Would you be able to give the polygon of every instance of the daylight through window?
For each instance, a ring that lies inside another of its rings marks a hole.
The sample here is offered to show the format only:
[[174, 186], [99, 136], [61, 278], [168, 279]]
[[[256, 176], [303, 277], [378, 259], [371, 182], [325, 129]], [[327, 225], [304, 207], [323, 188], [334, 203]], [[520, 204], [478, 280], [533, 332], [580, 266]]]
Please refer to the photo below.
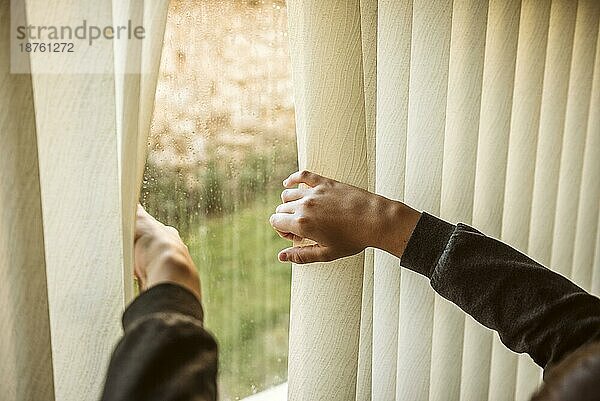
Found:
[[239, 399], [286, 381], [290, 290], [290, 268], [276, 261], [277, 251], [288, 245], [271, 230], [268, 219], [279, 200], [282, 179], [297, 168], [294, 114], [285, 4], [280, 1], [245, 1], [223, 0], [203, 2], [188, 0], [172, 0], [169, 11], [147, 163], [142, 193], [142, 202], [149, 212], [165, 223], [178, 227], [200, 271], [206, 327], [218, 336], [220, 349], [220, 395], [223, 400]]

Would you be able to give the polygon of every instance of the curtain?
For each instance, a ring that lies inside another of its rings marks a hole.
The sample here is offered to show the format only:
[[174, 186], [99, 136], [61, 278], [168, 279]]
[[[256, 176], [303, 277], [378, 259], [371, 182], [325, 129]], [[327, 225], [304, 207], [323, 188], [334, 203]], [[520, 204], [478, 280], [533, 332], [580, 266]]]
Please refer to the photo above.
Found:
[[[133, 230], [135, 211], [145, 160], [145, 151], [154, 100], [168, 1], [65, 1], [17, 0], [0, 4], [0, 67], [0, 85], [3, 95], [0, 104], [0, 133], [3, 150], [0, 160], [0, 300], [0, 353], [4, 362], [0, 365], [3, 400], [95, 400], [99, 398], [109, 358], [119, 336], [121, 313], [133, 294]], [[101, 26], [131, 25], [144, 27], [147, 36], [142, 40], [103, 40], [89, 46], [76, 47], [74, 53], [52, 54], [34, 52], [16, 56], [10, 40], [16, 22], [38, 26], [79, 26], [84, 18]], [[24, 62], [31, 73], [11, 73], [11, 67]]]
[[[599, 220], [600, 192], [600, 53], [599, 35], [600, 3], [594, 0], [397, 0], [307, 1], [289, 0], [288, 7], [300, 166], [401, 201], [454, 223], [462, 221], [504, 241], [597, 294], [600, 287], [600, 239]], [[504, 347], [497, 336], [433, 292], [425, 278], [400, 268], [399, 261], [385, 252], [368, 250], [363, 254], [331, 263], [293, 267], [290, 333], [289, 400], [526, 400], [541, 382], [541, 371], [528, 356], [517, 355]]]

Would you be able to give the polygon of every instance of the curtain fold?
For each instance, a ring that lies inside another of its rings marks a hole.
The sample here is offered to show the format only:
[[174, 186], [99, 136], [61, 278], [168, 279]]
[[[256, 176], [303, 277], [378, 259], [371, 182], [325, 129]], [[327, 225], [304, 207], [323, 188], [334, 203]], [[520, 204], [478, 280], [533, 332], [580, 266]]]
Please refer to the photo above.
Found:
[[[23, 20], [34, 26], [80, 26], [83, 20], [102, 26], [144, 26], [146, 37], [142, 40], [100, 40], [87, 47], [76, 47], [75, 53], [55, 54], [32, 52], [25, 57], [31, 65], [31, 74], [9, 74], [9, 29], [11, 25], [8, 3], [0, 7], [2, 19], [2, 88], [6, 96], [0, 105], [3, 145], [8, 146], [9, 158], [2, 158], [0, 197], [3, 211], [1, 222], [0, 263], [0, 295], [8, 307], [2, 311], [1, 350], [14, 357], [14, 364], [2, 365], [3, 389], [7, 388], [9, 400], [37, 399], [52, 400], [95, 400], [99, 398], [109, 358], [121, 332], [121, 313], [133, 294], [133, 236], [134, 216], [145, 160], [146, 139], [150, 126], [168, 1], [57, 1], [50, 4], [39, 0], [25, 0], [11, 3], [23, 7]], [[28, 238], [22, 238], [26, 226]]]
[[[523, 0], [455, 1], [380, 0], [375, 3], [360, 1], [360, 16], [356, 16], [357, 5], [335, 0], [326, 4], [290, 1], [290, 34], [301, 165], [336, 178], [348, 176], [347, 182], [374, 188], [376, 192], [454, 222], [466, 222], [524, 252], [549, 267], [568, 276], [587, 289], [599, 290], [600, 129], [598, 24], [600, 3], [590, 0]], [[361, 331], [359, 345], [353, 336], [330, 362], [337, 367], [342, 360], [357, 367], [356, 395], [346, 392], [347, 399], [365, 400], [370, 377], [372, 400], [514, 400], [527, 400], [540, 384], [541, 370], [526, 356], [518, 356], [505, 348], [493, 333], [465, 315], [458, 308], [435, 295], [424, 278], [400, 268], [398, 260], [382, 251], [373, 251], [373, 268], [365, 263], [360, 328], [335, 326], [342, 315], [356, 317], [338, 306], [351, 298], [358, 309], [357, 284], [315, 282], [317, 266], [294, 273], [290, 338], [289, 399], [330, 399], [340, 395], [340, 387], [351, 388], [348, 374], [340, 382], [329, 376], [333, 370], [323, 371], [325, 355], [299, 357], [321, 348], [338, 342], [323, 335]], [[330, 163], [329, 146], [334, 146], [354, 163]], [[347, 127], [349, 121], [365, 118], [365, 124]], [[330, 275], [349, 276], [332, 265]], [[303, 329], [311, 324], [318, 328], [317, 333]], [[370, 367], [363, 358], [372, 352]], [[372, 345], [364, 344], [372, 331]], [[354, 73], [362, 65], [362, 74]], [[346, 119], [346, 128], [338, 121]]]
[[[117, 155], [121, 193], [121, 203], [123, 231], [123, 244], [132, 244], [134, 234], [132, 222], [134, 218], [136, 200], [138, 196], [139, 180], [137, 180], [138, 160], [138, 140], [146, 140], [139, 132], [139, 123], [140, 75], [127, 73], [133, 71], [139, 71], [141, 66], [142, 46], [138, 41], [131, 41], [126, 39], [114, 40], [114, 61], [115, 69], [114, 80], [117, 144], [118, 150]], [[112, 0], [113, 21], [120, 25], [125, 24], [129, 21], [140, 27], [143, 23], [142, 7], [135, 7], [135, 1], [129, 0]], [[132, 270], [126, 267], [123, 271], [123, 295], [125, 302], [133, 297], [134, 287]], [[133, 266], [133, 247], [123, 247], [123, 266]]]
[[[142, 26], [151, 34], [144, 41], [116, 40], [114, 48], [115, 54], [115, 86], [117, 117], [116, 123], [119, 151], [119, 174], [121, 185], [122, 216], [123, 224], [123, 244], [133, 244], [133, 234], [136, 204], [139, 197], [145, 164], [148, 140], [154, 104], [154, 98], [161, 58], [161, 53], [169, 1], [165, 0], [146, 1], [134, 0], [113, 0], [113, 11], [115, 23], [123, 25], [130, 21], [136, 26]], [[132, 299], [134, 287], [132, 270], [133, 262], [133, 246], [125, 246], [123, 252], [124, 266], [130, 266], [123, 271], [124, 291], [124, 298], [126, 302]]]
[[46, 280], [43, 231], [34, 106], [31, 80], [26, 75], [10, 76], [10, 11], [7, 1], [0, 4], [0, 92], [2, 96], [0, 102], [0, 141], [2, 148], [0, 159], [0, 306], [0, 353], [2, 361], [0, 365], [0, 386], [2, 390], [2, 399], [9, 401], [42, 399], [54, 401], [53, 376]]
[[[43, 53], [32, 53], [30, 57], [36, 118], [47, 277], [56, 400], [79, 400], [98, 396], [104, 379], [101, 373], [106, 370], [111, 352], [120, 334], [119, 315], [123, 308], [122, 284], [123, 280], [120, 202], [115, 114], [114, 75], [103, 74], [97, 75], [72, 73], [68, 69], [83, 61], [79, 58], [67, 59], [64, 65], [59, 67], [58, 74], [36, 74], [48, 61]], [[74, 26], [80, 23], [81, 16], [96, 15], [99, 23], [111, 24], [111, 4], [107, 2], [87, 3], [56, 2], [50, 9], [45, 1], [31, 0], [26, 2], [28, 23], [39, 26], [61, 22]], [[97, 51], [88, 53], [84, 61], [112, 68], [113, 56], [110, 42], [98, 43]]]

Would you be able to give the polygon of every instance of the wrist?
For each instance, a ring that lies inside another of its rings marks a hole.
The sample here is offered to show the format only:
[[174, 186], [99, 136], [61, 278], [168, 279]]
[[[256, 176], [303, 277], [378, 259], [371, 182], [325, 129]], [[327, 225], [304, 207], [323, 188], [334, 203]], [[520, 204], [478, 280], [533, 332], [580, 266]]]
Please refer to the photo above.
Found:
[[372, 246], [390, 253], [399, 258], [401, 258], [420, 217], [421, 213], [413, 209], [401, 202], [388, 199], [384, 197], [380, 197], [381, 204], [379, 208], [378, 218], [376, 220], [376, 227], [375, 242]]
[[163, 283], [173, 283], [181, 285], [191, 291], [200, 299], [201, 295], [199, 277], [195, 266], [193, 262], [185, 253], [174, 250], [170, 250], [161, 253], [147, 268], [147, 288]]

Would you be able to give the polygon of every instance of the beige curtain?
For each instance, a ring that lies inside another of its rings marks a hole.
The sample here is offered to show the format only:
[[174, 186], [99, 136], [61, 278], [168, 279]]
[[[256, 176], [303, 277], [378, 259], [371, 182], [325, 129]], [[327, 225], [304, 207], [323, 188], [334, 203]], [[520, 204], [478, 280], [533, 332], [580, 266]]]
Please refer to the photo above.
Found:
[[[132, 270], [133, 219], [145, 158], [146, 138], [149, 130], [168, 1], [64, 1], [17, 0], [0, 5], [1, 86], [3, 95], [0, 104], [0, 132], [3, 149], [0, 165], [0, 351], [3, 362], [0, 366], [2, 400], [98, 400], [109, 358], [121, 331], [120, 316], [133, 291]], [[75, 53], [50, 56], [34, 51], [20, 60], [31, 67], [31, 74], [10, 74], [10, 63], [16, 55], [10, 51], [9, 30], [17, 18], [31, 25], [81, 25], [83, 18], [102, 26], [142, 25], [146, 32], [145, 40], [103, 40], [90, 47], [75, 48]]]
[[[453, 222], [464, 222], [506, 242], [597, 293], [600, 283], [599, 219], [600, 193], [600, 56], [599, 31], [600, 3], [595, 0], [434, 0], [361, 0], [343, 1], [291, 0], [288, 4], [300, 166], [397, 199]], [[519, 356], [507, 350], [494, 334], [433, 293], [425, 278], [400, 268], [398, 260], [383, 252], [370, 252], [329, 264], [293, 267], [289, 373], [289, 400], [526, 400], [538, 386], [541, 372], [527, 356]]]

